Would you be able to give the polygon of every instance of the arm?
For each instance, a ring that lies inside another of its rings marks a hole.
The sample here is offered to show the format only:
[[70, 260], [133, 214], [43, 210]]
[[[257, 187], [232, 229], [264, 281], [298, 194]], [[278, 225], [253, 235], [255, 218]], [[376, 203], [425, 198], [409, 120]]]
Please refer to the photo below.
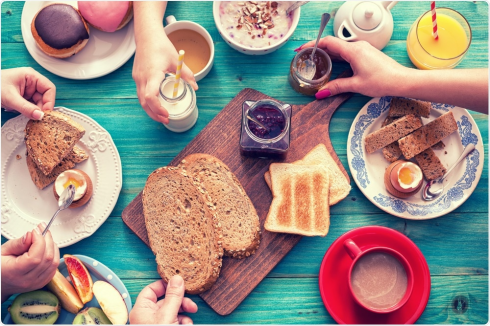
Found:
[[[136, 84], [138, 98], [142, 107], [151, 118], [162, 123], [168, 123], [168, 111], [160, 104], [159, 97], [159, 86], [166, 73], [175, 73], [178, 60], [178, 54], [175, 48], [166, 35], [163, 26], [163, 18], [166, 8], [167, 2], [157, 1], [152, 2], [148, 1], [134, 1], [134, 8], [135, 32], [136, 51], [132, 74]], [[197, 87], [193, 74], [188, 67], [184, 64], [182, 68], [182, 78], [191, 84], [196, 91]]]
[[[317, 100], [344, 92], [354, 92], [373, 97], [390, 96], [398, 96], [409, 97], [434, 102], [450, 104], [488, 114], [488, 69], [459, 69], [437, 70], [420, 70], [404, 67], [366, 42], [346, 42], [334, 37], [328, 36], [319, 41], [319, 46], [328, 52], [334, 60], [345, 60], [350, 64], [354, 74], [351, 78], [336, 79], [329, 82], [316, 94]], [[313, 46], [315, 42], [309, 42], [301, 47]]]
[[412, 97], [433, 102], [450, 104], [488, 114], [488, 69], [459, 69], [437, 70], [422, 70], [410, 69], [407, 75], [406, 81], [402, 87], [393, 90], [393, 95], [397, 96]]

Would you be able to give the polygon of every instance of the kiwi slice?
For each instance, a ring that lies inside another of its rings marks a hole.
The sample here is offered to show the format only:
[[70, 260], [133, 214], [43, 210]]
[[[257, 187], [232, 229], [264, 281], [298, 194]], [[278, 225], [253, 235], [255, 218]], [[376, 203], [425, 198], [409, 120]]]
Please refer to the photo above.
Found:
[[59, 317], [60, 309], [59, 299], [52, 293], [45, 291], [31, 291], [33, 292], [24, 293], [17, 296], [10, 307], [10, 313], [13, 321], [17, 324], [54, 324]]
[[112, 324], [111, 322], [105, 314], [100, 308], [93, 307], [89, 307], [84, 309], [77, 314], [73, 322], [74, 326], [76, 324], [89, 325], [87, 324], [97, 325]]

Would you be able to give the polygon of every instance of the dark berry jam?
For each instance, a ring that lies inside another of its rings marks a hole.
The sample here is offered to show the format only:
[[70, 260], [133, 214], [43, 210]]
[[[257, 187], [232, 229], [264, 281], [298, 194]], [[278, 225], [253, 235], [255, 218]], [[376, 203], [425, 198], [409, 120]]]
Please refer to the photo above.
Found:
[[284, 130], [286, 123], [285, 118], [282, 112], [274, 106], [265, 104], [257, 107], [252, 111], [249, 112], [249, 114], [254, 116], [258, 121], [268, 128], [268, 130], [263, 128], [254, 122], [248, 119], [248, 126], [251, 132], [256, 136], [263, 139], [271, 139], [275, 138], [281, 134]]

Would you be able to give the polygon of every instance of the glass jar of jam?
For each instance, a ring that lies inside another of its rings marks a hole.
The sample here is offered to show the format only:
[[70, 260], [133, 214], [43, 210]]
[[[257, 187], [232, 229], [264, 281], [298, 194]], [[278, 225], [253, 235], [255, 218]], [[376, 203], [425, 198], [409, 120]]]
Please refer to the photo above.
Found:
[[314, 48], [305, 48], [298, 52], [292, 61], [290, 67], [289, 82], [293, 89], [302, 94], [307, 95], [315, 95], [319, 89], [329, 81], [332, 70], [332, 63], [330, 57], [326, 52], [319, 48], [315, 51], [314, 60], [313, 60], [316, 66], [316, 70], [314, 75], [311, 79], [307, 78], [301, 74], [302, 68], [304, 65], [304, 61], [309, 58]]
[[181, 78], [179, 82], [178, 89], [176, 97], [173, 97], [174, 86], [175, 82], [175, 75], [166, 74], [160, 85], [159, 98], [162, 105], [169, 113], [169, 123], [163, 126], [174, 132], [183, 132], [188, 130], [194, 126], [198, 118], [198, 109], [196, 101], [196, 96], [195, 92], [189, 83], [188, 83]]
[[[290, 130], [292, 110], [290, 104], [282, 104], [272, 100], [261, 100], [256, 102], [252, 101], [245, 101], [242, 106], [242, 120], [240, 142], [241, 155], [263, 158], [274, 158], [285, 159], [290, 145]], [[263, 125], [263, 127], [251, 120], [248, 116], [254, 118]]]

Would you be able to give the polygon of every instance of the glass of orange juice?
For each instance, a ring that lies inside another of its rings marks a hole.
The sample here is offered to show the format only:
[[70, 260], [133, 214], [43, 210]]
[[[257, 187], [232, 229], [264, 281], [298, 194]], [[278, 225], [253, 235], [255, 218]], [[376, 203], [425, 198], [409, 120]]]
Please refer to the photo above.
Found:
[[437, 8], [437, 22], [438, 40], [434, 39], [432, 32], [432, 19], [430, 10], [425, 13], [418, 18], [411, 27], [407, 39], [407, 51], [412, 63], [420, 69], [444, 69], [453, 68], [458, 65], [463, 58], [469, 48], [472, 37], [470, 25], [464, 17], [456, 11], [448, 8]]

